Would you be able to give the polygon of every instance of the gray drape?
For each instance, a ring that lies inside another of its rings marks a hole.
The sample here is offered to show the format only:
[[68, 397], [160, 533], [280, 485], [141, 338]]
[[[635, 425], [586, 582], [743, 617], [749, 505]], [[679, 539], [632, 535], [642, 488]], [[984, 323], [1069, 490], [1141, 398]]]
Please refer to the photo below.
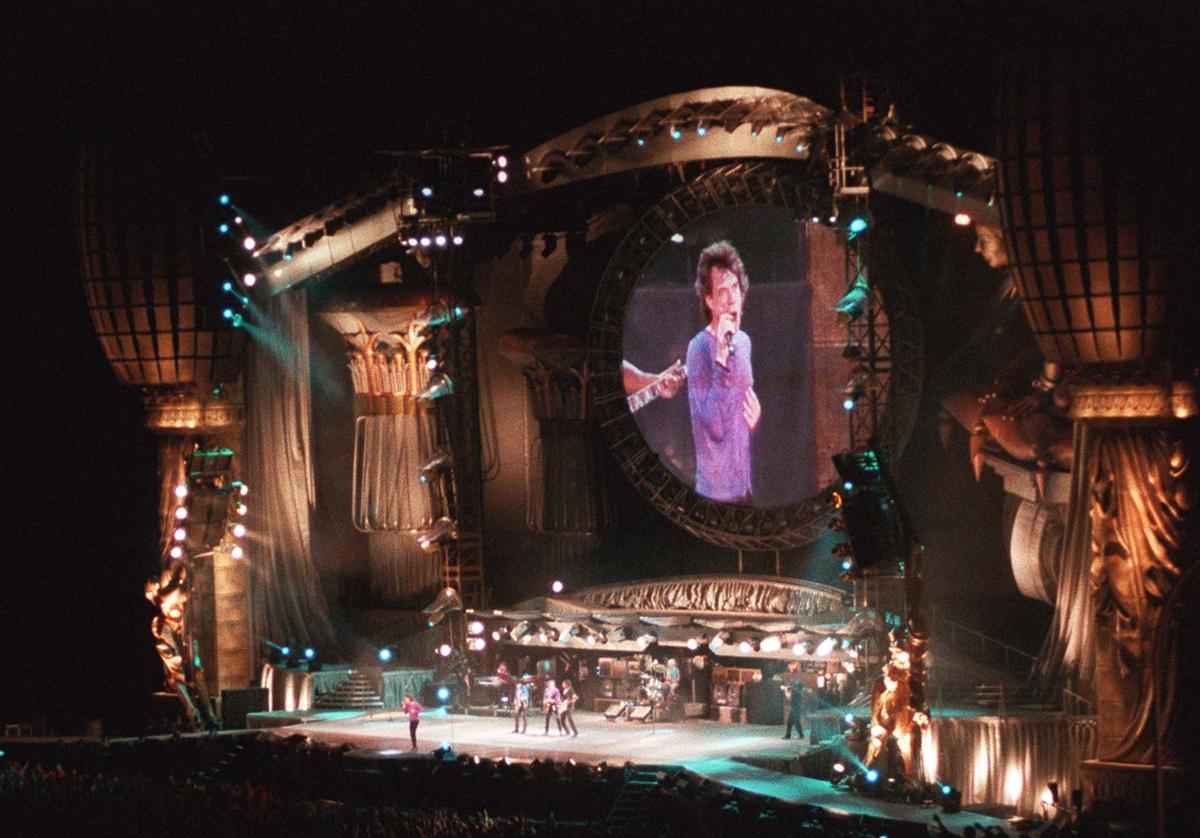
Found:
[[433, 415], [424, 411], [406, 414], [361, 416], [356, 420], [354, 478], [354, 524], [358, 529], [371, 532], [388, 531], [415, 532], [433, 523], [432, 494], [438, 484], [437, 477], [427, 484], [420, 481], [419, 469], [434, 456], [436, 439]]
[[310, 517], [315, 500], [312, 464], [309, 365], [309, 340], [306, 292], [300, 290], [277, 295], [263, 304], [266, 316], [248, 351], [246, 394], [247, 399], [245, 481], [252, 492], [248, 498], [248, 525], [255, 537], [249, 549], [254, 633], [278, 643], [305, 644], [331, 650], [334, 636], [311, 550]]
[[1097, 466], [1096, 447], [1086, 426], [1076, 422], [1074, 436], [1074, 463], [1058, 577], [1054, 616], [1040, 655], [1037, 680], [1048, 693], [1064, 686], [1091, 697], [1095, 666], [1095, 607], [1089, 579], [1091, 556], [1090, 493]]

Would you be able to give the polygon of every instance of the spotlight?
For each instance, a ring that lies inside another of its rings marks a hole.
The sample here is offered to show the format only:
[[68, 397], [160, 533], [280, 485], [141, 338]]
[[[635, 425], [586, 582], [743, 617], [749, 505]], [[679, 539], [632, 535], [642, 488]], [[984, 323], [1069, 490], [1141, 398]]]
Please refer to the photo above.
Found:
[[312, 647], [306, 647], [303, 651], [303, 655], [306, 660], [313, 660], [316, 656], [316, 650]]
[[851, 218], [847, 226], [848, 231], [854, 236], [865, 231], [869, 227], [869, 222], [865, 214], [858, 214]]
[[467, 625], [468, 633], [472, 635], [479, 635], [483, 634], [485, 627], [483, 622], [478, 620], [473, 620]]
[[186, 539], [187, 531], [182, 527], [180, 527], [175, 529], [173, 533], [173, 537], [175, 541], [182, 541]]
[[218, 231], [223, 235], [229, 233], [230, 228], [228, 223], [221, 223], [218, 227]]
[[793, 654], [798, 657], [807, 654], [807, 647], [805, 643], [801, 642], [798, 642], [792, 646], [792, 650]]
[[235, 509], [239, 516], [244, 516], [247, 514], [248, 508], [245, 503], [238, 503]]
[[509, 177], [508, 172], [502, 169], [497, 172], [496, 177], [497, 182], [502, 183], [500, 184], [506, 183]]
[[222, 312], [222, 317], [228, 320], [232, 320], [234, 313], [231, 308], [225, 308]]
[[564, 589], [564, 586], [561, 580], [556, 580], [552, 582], [550, 587], [553, 593], [558, 594], [562, 593]]
[[452, 467], [452, 461], [450, 455], [444, 452], [440, 452], [435, 456], [419, 468], [419, 480], [423, 483], [429, 482], [430, 478], [448, 470]]
[[431, 377], [429, 381], [423, 389], [418, 393], [417, 398], [420, 401], [433, 401], [444, 396], [452, 394], [454, 391], [453, 381], [443, 373], [439, 373]]
[[971, 225], [972, 221], [971, 217], [967, 213], [959, 212], [954, 215], [954, 222], [957, 226], [964, 227]]
[[188, 511], [186, 507], [181, 506], [176, 509], [174, 514], [176, 519], [182, 521], [188, 517]]
[[251, 236], [247, 236], [243, 239], [242, 244], [243, 248], [248, 251], [252, 251], [256, 246], [256, 240]]
[[430, 198], [433, 196], [434, 192], [432, 187], [428, 186], [425, 186], [420, 189], [421, 197]]
[[716, 655], [729, 638], [729, 633], [725, 631], [718, 631], [709, 642], [709, 650]]
[[187, 496], [188, 492], [187, 486], [183, 484], [175, 486], [174, 493], [175, 497], [181, 499], [181, 500]]
[[637, 638], [637, 643], [640, 648], [644, 649], [657, 642], [658, 638], [656, 634], [652, 632], [648, 632], [641, 635]]
[[500, 630], [494, 630], [491, 634], [493, 641], [498, 642], [502, 639], [502, 635]]
[[233, 285], [231, 281], [227, 281], [223, 283], [222, 290], [226, 292], [233, 292]]
[[427, 236], [422, 236], [419, 240], [420, 247], [427, 248], [432, 244], [432, 240]]
[[865, 774], [865, 778], [868, 783], [873, 783], [877, 781], [879, 776], [877, 770], [873, 769], [868, 769]]
[[246, 532], [246, 529], [244, 525], [240, 523], [236, 523], [232, 529], [232, 533], [235, 538], [240, 538], [244, 536]]
[[845, 765], [840, 762], [835, 762], [832, 767], [833, 771], [839, 774], [845, 773]]
[[176, 545], [171, 548], [170, 552], [170, 556], [175, 559], [180, 559], [183, 555], [183, 550], [180, 546]]
[[682, 233], [676, 232], [670, 238], [671, 242], [676, 244], [680, 244], [684, 243], [685, 239]]
[[387, 663], [391, 661], [393, 657], [393, 653], [391, 649], [387, 648], [383, 648], [378, 651], [377, 655], [380, 662]]
[[498, 168], [502, 169], [506, 168], [508, 164], [508, 160], [505, 155], [501, 154], [496, 157], [495, 161]]
[[485, 639], [481, 637], [473, 637], [468, 639], [467, 646], [470, 651], [479, 652], [485, 650], [487, 644]]
[[741, 653], [746, 654], [750, 653], [754, 651], [754, 644], [748, 639], [744, 639], [738, 643], [738, 648]]
[[645, 137], [638, 137], [635, 141], [636, 145], [640, 147], [644, 147], [646, 143]]
[[246, 273], [243, 277], [243, 282], [247, 288], [253, 288], [257, 281], [257, 276], [253, 273]]
[[453, 650], [450, 644], [444, 643], [437, 647], [437, 653], [440, 657], [447, 658], [451, 655]]
[[702, 643], [702, 639], [695, 637], [689, 637], [686, 642], [686, 646], [689, 651], [696, 651]]
[[460, 234], [454, 234], [451, 240], [455, 246], [461, 246], [464, 242], [464, 237]]
[[677, 141], [681, 139], [682, 135], [682, 131], [677, 127], [673, 127], [670, 132], [670, 135], [672, 139]]
[[836, 641], [834, 637], [827, 637], [816, 647], [816, 655], [823, 657], [828, 656], [833, 651]]
[[849, 291], [834, 305], [833, 309], [837, 314], [837, 325], [846, 326], [862, 315], [870, 296], [870, 287], [865, 277], [860, 275], [856, 279]]
[[853, 725], [855, 721], [855, 717], [853, 713], [846, 713], [843, 717], [844, 722], [848, 725]]
[[218, 200], [219, 204], [223, 206], [228, 206], [231, 200], [230, 196], [226, 193], [219, 194]]
[[772, 653], [780, 650], [782, 646], [782, 640], [780, 636], [776, 634], [772, 634], [763, 638], [759, 645], [759, 650], [762, 652]]
[[481, 198], [484, 197], [485, 193], [484, 189], [480, 187], [477, 187], [473, 190], [472, 195], [477, 198]]
[[697, 128], [696, 134], [702, 137], [706, 135], [707, 131], [707, 127], [701, 123]]
[[244, 550], [241, 546], [235, 545], [230, 551], [230, 555], [232, 559], [237, 560], [241, 560], [244, 556]]
[[451, 698], [451, 690], [447, 687], [443, 685], [436, 690], [436, 697], [440, 702], [445, 703]]
[[417, 536], [418, 545], [425, 552], [433, 552], [443, 545], [456, 539], [458, 535], [455, 522], [448, 517], [444, 516], [437, 520], [429, 530], [424, 531]]
[[442, 233], [437, 233], [434, 238], [434, 242], [438, 248], [443, 248], [447, 245], [447, 237]]

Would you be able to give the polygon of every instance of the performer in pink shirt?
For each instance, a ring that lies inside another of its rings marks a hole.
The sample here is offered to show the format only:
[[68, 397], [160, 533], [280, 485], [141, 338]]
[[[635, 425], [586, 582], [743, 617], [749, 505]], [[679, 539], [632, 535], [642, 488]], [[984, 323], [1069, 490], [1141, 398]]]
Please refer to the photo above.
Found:
[[409, 716], [409, 731], [413, 750], [417, 750], [417, 738], [416, 733], [420, 719], [420, 713], [423, 708], [415, 699], [411, 694], [405, 694], [402, 710]]

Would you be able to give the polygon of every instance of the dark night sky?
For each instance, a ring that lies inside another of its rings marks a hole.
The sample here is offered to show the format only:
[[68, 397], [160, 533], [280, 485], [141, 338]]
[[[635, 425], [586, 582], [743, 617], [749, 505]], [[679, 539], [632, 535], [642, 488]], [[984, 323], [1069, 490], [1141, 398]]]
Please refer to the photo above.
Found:
[[[0, 466], [5, 478], [5, 536], [0, 551], [0, 722], [49, 711], [111, 716], [122, 706], [135, 713], [160, 676], [146, 629], [151, 610], [140, 594], [155, 553], [154, 452], [137, 393], [116, 383], [92, 332], [77, 272], [72, 199], [75, 147], [83, 139], [129, 131], [144, 135], [203, 134], [232, 175], [249, 175], [266, 219], [281, 226], [360, 184], [377, 148], [423, 148], [454, 140], [524, 149], [596, 116], [653, 97], [709, 85], [752, 84], [783, 88], [835, 107], [835, 80], [846, 71], [867, 70], [889, 81], [905, 119], [927, 133], [987, 152], [991, 146], [994, 74], [1002, 44], [1057, 31], [1029, 18], [997, 17], [1004, 4], [525, 3], [519, 4], [367, 4], [368, 13], [351, 4], [244, 4], [181, 14], [173, 4], [89, 4], [67, 14], [28, 3], [7, 26], [4, 66], [17, 68], [3, 136], [6, 216], [4, 335], [5, 391]], [[1123, 31], [1110, 20], [1102, 32]]]

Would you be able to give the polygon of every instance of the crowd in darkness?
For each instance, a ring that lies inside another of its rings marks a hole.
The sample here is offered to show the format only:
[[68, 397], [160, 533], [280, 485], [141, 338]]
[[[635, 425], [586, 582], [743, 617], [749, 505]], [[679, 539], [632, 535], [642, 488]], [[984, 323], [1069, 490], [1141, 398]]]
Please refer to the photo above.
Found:
[[[614, 834], [608, 817], [616, 800], [632, 779], [647, 775], [632, 765], [610, 766], [536, 760], [521, 764], [443, 752], [390, 760], [365, 760], [351, 755], [350, 747], [319, 744], [297, 735], [285, 740], [264, 734], [180, 736], [109, 742], [87, 740], [8, 744], [0, 763], [0, 804], [5, 834], [50, 836], [141, 835], [205, 836], [222, 835], [338, 836], [591, 835]], [[858, 838], [862, 836], [926, 834], [924, 827], [830, 814], [814, 807], [791, 805], [717, 784], [678, 770], [662, 769], [640, 797], [633, 819], [620, 825], [620, 834], [677, 836], [714, 835], [790, 835]]]

